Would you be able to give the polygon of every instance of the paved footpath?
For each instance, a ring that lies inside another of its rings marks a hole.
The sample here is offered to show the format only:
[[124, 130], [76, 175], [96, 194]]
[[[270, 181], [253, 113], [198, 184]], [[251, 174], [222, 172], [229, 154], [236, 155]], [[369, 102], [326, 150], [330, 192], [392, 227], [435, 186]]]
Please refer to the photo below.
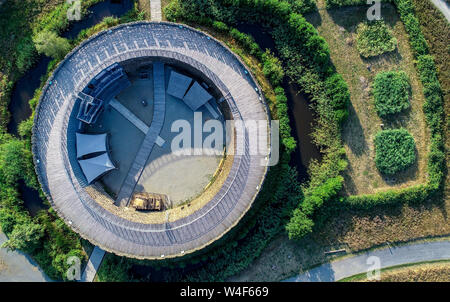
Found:
[[367, 263], [368, 257], [373, 256], [379, 257], [381, 268], [385, 268], [405, 264], [439, 260], [450, 260], [450, 240], [445, 241], [437, 241], [420, 243], [400, 246], [396, 247], [379, 249], [348, 257], [336, 260], [332, 262], [323, 264], [304, 273], [284, 280], [286, 282], [331, 282], [336, 281], [362, 273], [367, 272], [371, 265]]
[[105, 254], [105, 251], [96, 246], [95, 247], [91, 254], [85, 269], [81, 277], [81, 282], [93, 282], [94, 278]]
[[[0, 248], [0, 282], [40, 282], [51, 281], [32, 259], [27, 255], [23, 253], [16, 251], [10, 252], [4, 248]], [[4, 234], [0, 232], [0, 245], [8, 239]]]
[[161, 4], [161, 0], [150, 0], [150, 7], [151, 17], [151, 21], [161, 21], [162, 19]]
[[447, 4], [445, 0], [431, 0], [432, 3], [443, 13], [446, 18], [449, 23], [450, 21], [450, 8], [448, 4]]

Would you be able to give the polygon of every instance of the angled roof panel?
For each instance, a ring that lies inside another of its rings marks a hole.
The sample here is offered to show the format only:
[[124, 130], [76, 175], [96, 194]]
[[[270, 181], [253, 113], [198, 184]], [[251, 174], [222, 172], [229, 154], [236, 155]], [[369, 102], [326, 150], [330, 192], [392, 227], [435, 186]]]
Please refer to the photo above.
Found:
[[102, 155], [91, 158], [84, 160], [80, 160], [78, 161], [89, 184], [93, 182], [93, 181], [107, 172], [116, 168], [111, 161], [107, 153], [100, 154]]
[[194, 111], [209, 101], [212, 97], [201, 85], [196, 82], [195, 82], [186, 94], [183, 99], [184, 102]]
[[171, 72], [168, 85], [167, 92], [170, 95], [178, 98], [181, 99], [183, 98], [192, 81], [192, 79], [191, 78], [173, 71], [171, 71]]
[[106, 152], [107, 150], [106, 141], [107, 135], [106, 133], [102, 134], [88, 134], [76, 133], [77, 158], [90, 154], [100, 152]]

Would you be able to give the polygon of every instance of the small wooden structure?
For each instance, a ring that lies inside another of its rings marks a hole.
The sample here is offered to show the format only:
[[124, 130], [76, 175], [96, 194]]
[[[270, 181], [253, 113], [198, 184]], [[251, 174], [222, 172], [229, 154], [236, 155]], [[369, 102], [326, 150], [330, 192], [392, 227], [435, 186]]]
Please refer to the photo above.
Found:
[[161, 211], [165, 209], [168, 203], [168, 199], [167, 195], [163, 194], [151, 193], [137, 193], [133, 195], [133, 197], [130, 206], [137, 210], [150, 211]]

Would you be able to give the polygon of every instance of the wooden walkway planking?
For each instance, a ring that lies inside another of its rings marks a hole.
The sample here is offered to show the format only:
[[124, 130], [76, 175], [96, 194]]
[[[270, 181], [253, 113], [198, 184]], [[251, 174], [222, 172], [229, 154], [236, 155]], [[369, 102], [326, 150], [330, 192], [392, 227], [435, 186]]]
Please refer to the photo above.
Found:
[[154, 89], [154, 110], [153, 119], [150, 128], [149, 128], [133, 163], [126, 177], [118, 194], [115, 204], [118, 206], [127, 206], [129, 203], [135, 188], [141, 176], [154, 145], [159, 137], [163, 124], [165, 116], [165, 89], [164, 66], [163, 62], [154, 62], [153, 65]]

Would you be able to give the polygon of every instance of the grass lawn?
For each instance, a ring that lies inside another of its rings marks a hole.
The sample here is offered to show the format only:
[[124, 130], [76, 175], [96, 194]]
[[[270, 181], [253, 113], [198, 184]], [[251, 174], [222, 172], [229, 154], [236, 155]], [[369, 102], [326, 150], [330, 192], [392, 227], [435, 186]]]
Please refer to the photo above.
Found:
[[[400, 266], [389, 268], [381, 270], [379, 282], [450, 282], [450, 261], [439, 261], [437, 262], [431, 262]], [[360, 274], [341, 280], [343, 282], [368, 282], [365, 274]]]
[[[327, 11], [323, 0], [318, 1], [319, 12], [305, 16], [317, 29], [320, 35], [324, 37], [329, 45], [332, 59], [338, 71], [348, 83], [351, 95], [351, 104], [349, 108], [349, 117], [343, 128], [343, 140], [350, 165], [344, 175], [345, 179], [344, 195], [352, 195], [370, 193], [391, 188], [405, 187], [424, 182], [426, 167], [428, 147], [428, 136], [422, 106], [424, 99], [420, 82], [415, 68], [407, 34], [394, 6], [387, 4], [382, 5], [381, 13], [384, 21], [391, 30], [398, 43], [397, 50], [369, 59], [365, 59], [360, 56], [356, 46], [356, 27], [366, 19], [366, 7], [351, 7], [331, 10]], [[375, 155], [374, 138], [377, 132], [382, 129], [381, 124], [385, 124], [383, 129], [403, 127], [411, 133], [417, 143], [417, 162], [410, 168], [391, 177], [383, 176], [375, 166]], [[387, 119], [381, 119], [376, 112], [371, 88], [376, 74], [380, 71], [403, 70], [410, 80], [412, 90], [411, 107], [400, 114]]]

